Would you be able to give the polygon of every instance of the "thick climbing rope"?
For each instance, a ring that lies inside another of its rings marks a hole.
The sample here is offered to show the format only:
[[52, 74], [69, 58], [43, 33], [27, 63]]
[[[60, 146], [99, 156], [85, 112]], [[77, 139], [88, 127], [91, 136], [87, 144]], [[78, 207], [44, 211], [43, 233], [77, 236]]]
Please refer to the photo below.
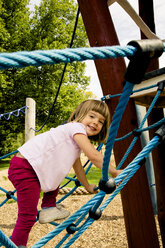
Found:
[[125, 110], [127, 104], [129, 100], [129, 98], [132, 93], [133, 87], [134, 85], [128, 82], [126, 82], [126, 83], [123, 90], [123, 94], [122, 94], [118, 104], [112, 120], [112, 123], [109, 130], [109, 135], [107, 141], [104, 157], [102, 173], [104, 182], [105, 181], [108, 181], [108, 172], [110, 159], [114, 142], [115, 142], [115, 140], [122, 116]]
[[136, 48], [132, 46], [127, 46], [123, 47], [119, 46], [102, 46], [104, 47], [77, 48], [65, 49], [57, 50], [59, 49], [49, 50], [28, 51], [24, 51], [9, 53], [0, 53], [0, 70], [4, 69], [13, 68], [11, 67], [21, 68], [29, 66], [41, 66], [47, 64], [56, 64], [64, 62], [65, 63], [69, 63], [75, 61], [93, 60], [100, 59], [114, 58], [121, 57], [132, 56], [136, 53]]
[[3, 245], [8, 248], [17, 248], [17, 246], [3, 233], [0, 229], [0, 245]]
[[[48, 242], [48, 240], [49, 240], [54, 237], [57, 233], [58, 226], [56, 229], [47, 235], [32, 247], [40, 247], [44, 244]], [[80, 229], [75, 235], [74, 238], [73, 238], [68, 242], [66, 247], [69, 247], [71, 242], [73, 241], [74, 242], [77, 236], [77, 239], [81, 234], [87, 227], [88, 229], [89, 224], [87, 219]], [[96, 199], [94, 196], [93, 200], [95, 198], [94, 204], [99, 203], [98, 205], [100, 205], [101, 204], [103, 199], [105, 195], [105, 192], [101, 191], [96, 195], [100, 197]], [[126, 172], [129, 169], [125, 170], [115, 179], [116, 181], [116, 183], [118, 183], [127, 175]], [[142, 159], [143, 158], [139, 155], [138, 159], [140, 158], [140, 161], [138, 160], [137, 160], [138, 164], [140, 164], [139, 163]], [[120, 103], [120, 100], [118, 105], [119, 107], [118, 109], [120, 109], [120, 104], [124, 101], [122, 100], [121, 101]], [[72, 223], [71, 221], [72, 224], [74, 220], [73, 221], [72, 217], [76, 215], [73, 215], [67, 221], [71, 220], [72, 219]], [[120, 116], [117, 115], [116, 119], [121, 119]], [[126, 87], [126, 90], [128, 86], [129, 89], [129, 84], [127, 83], [125, 87]], [[159, 137], [157, 141], [156, 139], [156, 145], [157, 145], [159, 141]], [[135, 173], [130, 174], [128, 178], [129, 180], [131, 174], [131, 176]], [[89, 220], [93, 222], [94, 220], [90, 218], [89, 219]], [[132, 87], [130, 87], [129, 92], [131, 91]], [[116, 121], [114, 117], [112, 122], [112, 124], [114, 120]], [[79, 211], [74, 214], [76, 214], [79, 213], [79, 215], [80, 215]], [[122, 186], [125, 183], [121, 183]], [[59, 232], [63, 230], [60, 229], [59, 231]], [[62, 223], [65, 224], [66, 224], [66, 222]], [[61, 224], [60, 226], [59, 228], [61, 228]], [[120, 179], [118, 178], [123, 177]], [[125, 92], [124, 89], [123, 92]], [[130, 95], [130, 94], [131, 93], [127, 94]], [[124, 177], [121, 176], [125, 175], [124, 176]], [[120, 184], [119, 187], [121, 187]], [[65, 247], [65, 246], [66, 245], [62, 246]], [[149, 151], [150, 152], [151, 148]], [[88, 206], [89, 208], [89, 203]], [[127, 92], [127, 90], [125, 91]], [[125, 95], [124, 93], [123, 95]], [[122, 96], [121, 98], [122, 99]], [[113, 128], [112, 129], [113, 131]], [[139, 166], [138, 167], [139, 169]]]
[[[40, 247], [47, 243], [48, 241], [60, 232], [69, 225], [69, 222], [71, 224], [79, 218], [79, 216], [83, 216], [81, 218], [82, 221], [89, 211], [90, 207], [94, 205], [99, 202], [98, 206], [99, 205], [101, 204], [103, 199], [105, 195], [105, 192], [100, 191], [97, 196], [92, 199], [91, 204], [86, 205], [87, 209], [86, 208], [84, 212], [84, 205], [81, 210], [76, 213], [75, 212], [74, 218], [68, 219], [68, 222], [63, 223], [66, 225], [63, 227], [61, 227], [61, 225], [57, 227], [56, 228], [53, 233], [50, 234], [42, 239], [36, 244], [32, 247]], [[76, 232], [77, 230], [77, 232], [74, 238], [71, 239], [67, 245], [62, 246], [65, 247], [69, 247], [71, 243], [75, 241], [82, 233], [84, 231], [93, 223], [94, 219], [88, 217], [86, 221], [80, 226], [82, 227], [77, 227]], [[123, 178], [127, 176], [128, 172], [129, 172], [129, 177], [126, 178], [129, 179], [133, 176], [136, 171], [140, 166], [139, 167], [138, 165], [136, 170], [134, 165], [134, 172], [130, 172], [128, 171], [129, 167], [129, 166], [115, 179], [116, 183], [119, 183]], [[130, 95], [131, 88], [127, 91], [128, 90], [124, 90], [122, 91], [127, 93], [122, 93], [125, 95], [126, 94]], [[124, 186], [127, 181], [125, 178], [121, 184], [124, 188]], [[129, 88], [129, 82], [128, 85], [126, 83], [126, 89]], [[119, 185], [117, 192], [118, 193], [121, 186]], [[141, 161], [142, 158], [140, 156], [140, 160], [137, 162]], [[66, 237], [62, 239], [65, 240], [66, 240], [67, 237]], [[117, 120], [119, 118], [120, 120], [120, 117], [117, 116]], [[158, 141], [156, 141], [156, 146], [158, 143]], [[80, 220], [76, 222], [77, 224], [78, 222], [79, 224]], [[113, 118], [113, 122], [115, 119], [116, 118]], [[119, 102], [119, 107], [120, 105], [120, 100]], [[57, 247], [60, 247], [58, 244]], [[112, 196], [113, 195], [111, 195], [110, 200]], [[105, 205], [106, 204], [102, 205], [105, 206]], [[67, 236], [69, 236], [68, 233]], [[101, 209], [104, 207], [100, 208]]]
[[[122, 180], [123, 180], [119, 186], [117, 188], [110, 196], [102, 206], [100, 209], [103, 211], [103, 210], [109, 203], [120, 191], [124, 186], [132, 177], [135, 173], [140, 167], [139, 163], [140, 164], [144, 157], [147, 157], [150, 152], [160, 143], [160, 140], [158, 136], [155, 136], [152, 141], [150, 141], [146, 147], [142, 150], [136, 158], [132, 161], [128, 167], [124, 169], [122, 173], [115, 178], [116, 184], [117, 184]], [[50, 239], [52, 239], [58, 234], [62, 231], [68, 226], [78, 219], [81, 214], [85, 215], [85, 213], [87, 214], [90, 208], [94, 206], [92, 205], [99, 200], [104, 196], [105, 196], [105, 192], [101, 191], [96, 195], [86, 204], [74, 214], [65, 221], [59, 226], [49, 233], [34, 245], [31, 247], [35, 248], [44, 246]], [[69, 242], [65, 245], [62, 247], [69, 247], [86, 229], [93, 223], [94, 219], [88, 217], [88, 218], [82, 226], [81, 228], [77, 228], [78, 232], [75, 234], [73, 238], [71, 238]], [[58, 245], [55, 247], [59, 247]]]
[[[139, 154], [123, 171], [122, 173], [115, 178], [116, 184], [123, 180], [121, 183], [100, 208], [102, 212], [105, 208], [110, 202], [120, 191], [124, 186], [132, 177], [135, 173], [140, 167], [140, 164], [143, 159], [148, 156], [148, 155], [160, 142], [160, 138], [156, 135]], [[31, 247], [35, 248], [44, 246], [50, 239], [54, 238], [54, 236], [58, 234], [75, 221], [82, 215], [83, 215], [83, 219], [89, 211], [89, 210], [93, 205], [93, 204], [104, 196], [105, 196], [105, 192], [101, 191], [96, 195], [87, 203], [74, 214], [71, 216], [65, 221], [60, 225], [58, 226], [52, 231], [42, 238], [35, 244]], [[76, 229], [78, 230], [76, 234], [71, 238], [69, 242], [65, 245], [62, 247], [68, 247], [86, 230], [94, 221], [95, 220], [89, 217], [87, 219], [82, 226], [83, 227]], [[6, 236], [6, 235], [1, 232], [0, 233], [0, 239], [2, 243], [3, 244], [7, 247], [15, 248], [16, 246], [11, 243], [10, 242], [8, 246], [9, 239]], [[64, 241], [69, 236], [67, 233], [67, 237], [63, 238]], [[56, 247], [60, 247], [58, 244]], [[82, 221], [82, 216], [81, 219]], [[78, 221], [77, 224], [79, 223]]]
[[49, 233], [44, 237], [40, 239], [37, 243], [32, 246], [34, 248], [41, 247], [45, 244], [56, 235], [63, 231], [63, 230], [79, 218], [82, 214], [90, 212], [89, 211], [89, 210], [98, 199], [104, 195], [106, 193], [101, 191], [97, 194], [84, 205], [76, 212], [66, 220]]
[[[58, 50], [59, 49], [50, 50], [27, 51], [14, 52], [12, 53], [0, 53], [0, 70], [14, 67], [19, 68], [30, 66], [41, 66], [47, 64], [56, 64], [64, 62], [65, 63], [69, 63], [75, 61], [94, 60], [98, 59], [102, 59], [133, 56], [136, 52], [137, 50], [134, 46], [128, 45], [123, 47], [119, 46], [105, 46], [101, 47], [79, 48], [64, 49]], [[165, 42], [164, 45], [165, 47]]]
[[[160, 140], [158, 136], [155, 136], [148, 144], [139, 154], [123, 171], [121, 174], [120, 174], [115, 178], [116, 184], [123, 180], [119, 186], [116, 189], [103, 204], [100, 208], [101, 211], [103, 211], [109, 204], [114, 198], [121, 190], [132, 177], [140, 167], [141, 166], [140, 164], [143, 159], [148, 156], [148, 155], [160, 142]], [[70, 247], [71, 243], [72, 245], [78, 237], [94, 222], [94, 219], [89, 217], [88, 217], [81, 229], [79, 229], [77, 233], [69, 240], [67, 244], [62, 247]]]
[[[17, 67], [22, 67], [26, 66], [30, 62], [34, 65], [38, 65], [38, 63], [48, 63], [52, 64], [62, 62], [71, 62], [76, 60], [79, 61], [87, 59], [107, 58], [107, 53], [109, 57], [128, 56], [133, 56], [136, 48], [131, 46], [127, 46], [123, 51], [115, 47], [111, 47], [111, 56], [108, 50], [107, 52], [107, 47], [99, 48], [89, 48], [88, 51], [81, 49], [74, 49], [74, 55], [72, 52], [73, 50], [65, 50], [65, 55], [67, 55], [67, 60], [61, 50], [56, 57], [57, 58], [53, 57], [52, 51], [37, 51], [38, 53], [36, 57], [36, 52], [29, 55], [25, 52], [19, 52], [15, 54], [16, 60], [13, 61], [11, 54], [0, 55], [0, 59], [1, 69], [3, 69], [3, 61], [6, 66], [10, 66], [6, 68], [10, 68], [12, 62], [12, 66]], [[115, 140], [122, 116], [124, 112], [130, 96], [132, 93], [133, 87], [133, 83], [131, 83], [126, 80], [126, 84], [125, 85], [113, 118], [111, 126], [110, 125], [109, 135], [106, 147], [104, 159], [102, 172], [104, 181], [108, 181], [108, 173], [109, 163], [113, 145]], [[41, 247], [47, 243], [48, 241], [75, 222], [78, 226], [87, 214], [88, 214], [90, 209], [94, 208], [95, 211], [102, 203], [106, 193], [101, 189], [99, 193], [98, 193], [75, 213], [49, 233], [44, 237], [39, 240], [32, 248]], [[140, 166], [142, 162], [146, 155], [152, 151], [160, 142], [160, 138], [156, 135], [154, 138], [142, 151], [133, 161], [128, 167], [124, 169], [122, 173], [115, 178], [116, 184], [121, 183], [117, 188], [118, 192], [133, 175]], [[76, 233], [64, 247], [68, 247], [83, 233], [94, 220], [95, 219], [88, 216], [87, 218], [81, 226], [75, 227]], [[99, 208], [102, 210], [108, 202], [105, 203]], [[129, 54], [125, 55], [124, 56], [124, 52], [128, 52], [129, 49]], [[26, 59], [23, 62], [22, 60], [25, 54]], [[65, 237], [61, 242], [67, 239]], [[3, 234], [2, 240], [5, 236]], [[34, 58], [37, 63], [34, 62]], [[88, 53], [88, 58], [86, 56]]]
[[[91, 194], [84, 188], [78, 188], [74, 190], [72, 194], [75, 195], [84, 195]], [[59, 189], [59, 194], [68, 194], [72, 189], [73, 188], [66, 187], [65, 188]]]

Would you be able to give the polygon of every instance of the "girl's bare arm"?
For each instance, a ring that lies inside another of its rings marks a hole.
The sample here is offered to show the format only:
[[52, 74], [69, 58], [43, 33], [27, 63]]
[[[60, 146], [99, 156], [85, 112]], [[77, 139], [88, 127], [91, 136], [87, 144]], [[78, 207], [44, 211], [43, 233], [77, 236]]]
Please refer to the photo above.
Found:
[[77, 143], [80, 148], [89, 159], [94, 165], [101, 169], [102, 168], [103, 160], [103, 155], [95, 149], [94, 145], [90, 143], [90, 142], [87, 136], [86, 136], [82, 134], [75, 134], [74, 137], [75, 142]]
[[86, 190], [91, 193], [95, 193], [98, 191], [94, 191], [94, 188], [97, 186], [93, 184], [89, 184], [89, 183], [86, 177], [84, 169], [81, 163], [80, 158], [78, 158], [75, 162], [73, 166], [73, 168], [76, 174], [77, 178], [80, 182], [86, 189]]
[[[75, 142], [77, 143], [80, 148], [85, 154], [94, 165], [99, 168], [102, 169], [103, 161], [103, 156], [100, 152], [95, 149], [94, 145], [90, 143], [90, 141], [87, 136], [86, 136], [83, 134], [75, 134], [74, 137]], [[120, 171], [116, 170], [110, 163], [109, 168], [109, 172], [113, 175], [111, 176], [116, 177], [120, 172], [121, 174], [121, 169]]]

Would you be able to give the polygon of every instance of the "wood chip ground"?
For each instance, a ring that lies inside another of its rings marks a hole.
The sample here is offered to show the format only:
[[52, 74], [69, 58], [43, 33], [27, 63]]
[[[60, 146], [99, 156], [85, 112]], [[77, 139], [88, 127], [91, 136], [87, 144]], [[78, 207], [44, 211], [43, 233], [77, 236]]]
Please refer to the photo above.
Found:
[[[122, 206], [121, 201], [120, 194], [118, 194], [107, 207], [103, 212], [101, 218], [93, 223], [70, 247], [79, 248], [116, 248], [126, 248], [128, 247], [125, 228], [124, 221]], [[10, 236], [14, 227], [16, 221], [17, 213], [17, 205], [15, 202], [9, 204], [7, 203], [0, 208], [0, 229], [8, 236]], [[54, 229], [54, 226], [47, 224], [42, 225], [37, 222], [32, 229], [30, 235], [28, 244], [28, 248], [32, 247], [35, 243], [43, 237], [52, 230]], [[71, 215], [92, 198], [92, 195], [72, 195], [67, 198], [63, 203], [66, 208], [70, 210]], [[1, 187], [7, 190], [13, 190], [13, 186], [7, 178], [7, 170], [5, 170], [0, 172], [0, 187]], [[44, 247], [49, 248], [54, 248], [62, 238], [67, 231], [63, 231], [62, 233], [58, 235], [47, 243]], [[4, 194], [0, 190], [0, 204], [4, 198]], [[40, 210], [40, 203], [38, 208]], [[161, 243], [159, 247], [162, 247]], [[59, 199], [61, 196], [59, 194]], [[159, 238], [160, 236], [158, 232]]]

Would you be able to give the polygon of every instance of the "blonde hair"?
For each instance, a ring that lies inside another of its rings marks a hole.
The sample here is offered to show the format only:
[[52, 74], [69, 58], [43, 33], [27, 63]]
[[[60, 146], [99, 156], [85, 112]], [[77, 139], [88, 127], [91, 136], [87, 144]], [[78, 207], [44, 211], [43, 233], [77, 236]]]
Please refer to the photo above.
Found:
[[99, 113], [104, 116], [105, 120], [102, 128], [99, 134], [88, 138], [94, 141], [105, 143], [108, 136], [108, 132], [110, 123], [110, 115], [109, 110], [107, 104], [99, 100], [85, 100], [87, 101], [83, 101], [74, 111], [69, 118], [68, 121], [71, 122], [73, 121], [80, 122], [82, 121], [89, 111], [94, 111]]

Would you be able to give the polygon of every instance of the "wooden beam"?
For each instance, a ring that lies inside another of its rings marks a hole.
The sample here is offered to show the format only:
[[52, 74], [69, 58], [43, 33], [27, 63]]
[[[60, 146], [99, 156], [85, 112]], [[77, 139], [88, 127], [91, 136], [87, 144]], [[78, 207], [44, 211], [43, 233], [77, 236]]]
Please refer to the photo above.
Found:
[[[122, 191], [121, 193], [127, 234], [129, 247], [136, 248], [142, 247], [149, 248], [158, 248], [159, 246], [151, 199], [150, 194], [145, 167], [142, 167]], [[119, 43], [117, 36], [107, 4], [107, 0], [78, 0], [78, 2], [88, 37], [91, 46], [107, 46], [118, 45]], [[121, 92], [123, 88], [123, 77], [126, 68], [123, 58], [118, 58], [116, 59], [96, 60], [95, 63], [98, 75], [104, 95], [111, 94], [116, 94]], [[123, 116], [120, 128], [118, 132], [119, 137], [120, 137], [138, 127], [137, 121], [135, 105], [133, 100], [130, 100], [125, 112], [127, 113]], [[118, 164], [129, 146], [132, 139], [128, 138], [121, 142], [116, 143], [114, 147], [114, 152], [116, 164]], [[141, 150], [141, 144], [139, 140], [127, 159], [124, 166], [127, 166]], [[113, 116], [118, 100], [116, 97], [113, 101], [109, 101], [108, 104], [110, 110], [111, 116]]]
[[[152, 86], [157, 85], [159, 82], [164, 81], [165, 81], [165, 68], [161, 68], [150, 72], [148, 73], [144, 76], [144, 80], [139, 84], [136, 84], [134, 87], [134, 91], [137, 91], [138, 89], [138, 92], [133, 93], [131, 97], [132, 98], [134, 99], [136, 104], [144, 106], [149, 107], [157, 92], [158, 86], [144, 90], [140, 91], [139, 90]], [[164, 89], [161, 94], [154, 107], [159, 108], [165, 108], [165, 89]]]
[[[148, 108], [151, 104], [154, 98], [154, 96], [148, 95], [144, 96], [136, 97], [134, 98], [135, 104], [146, 107]], [[154, 107], [154, 108], [158, 109], [156, 108], [165, 108], [165, 95], [161, 96], [160, 96], [157, 101]]]

